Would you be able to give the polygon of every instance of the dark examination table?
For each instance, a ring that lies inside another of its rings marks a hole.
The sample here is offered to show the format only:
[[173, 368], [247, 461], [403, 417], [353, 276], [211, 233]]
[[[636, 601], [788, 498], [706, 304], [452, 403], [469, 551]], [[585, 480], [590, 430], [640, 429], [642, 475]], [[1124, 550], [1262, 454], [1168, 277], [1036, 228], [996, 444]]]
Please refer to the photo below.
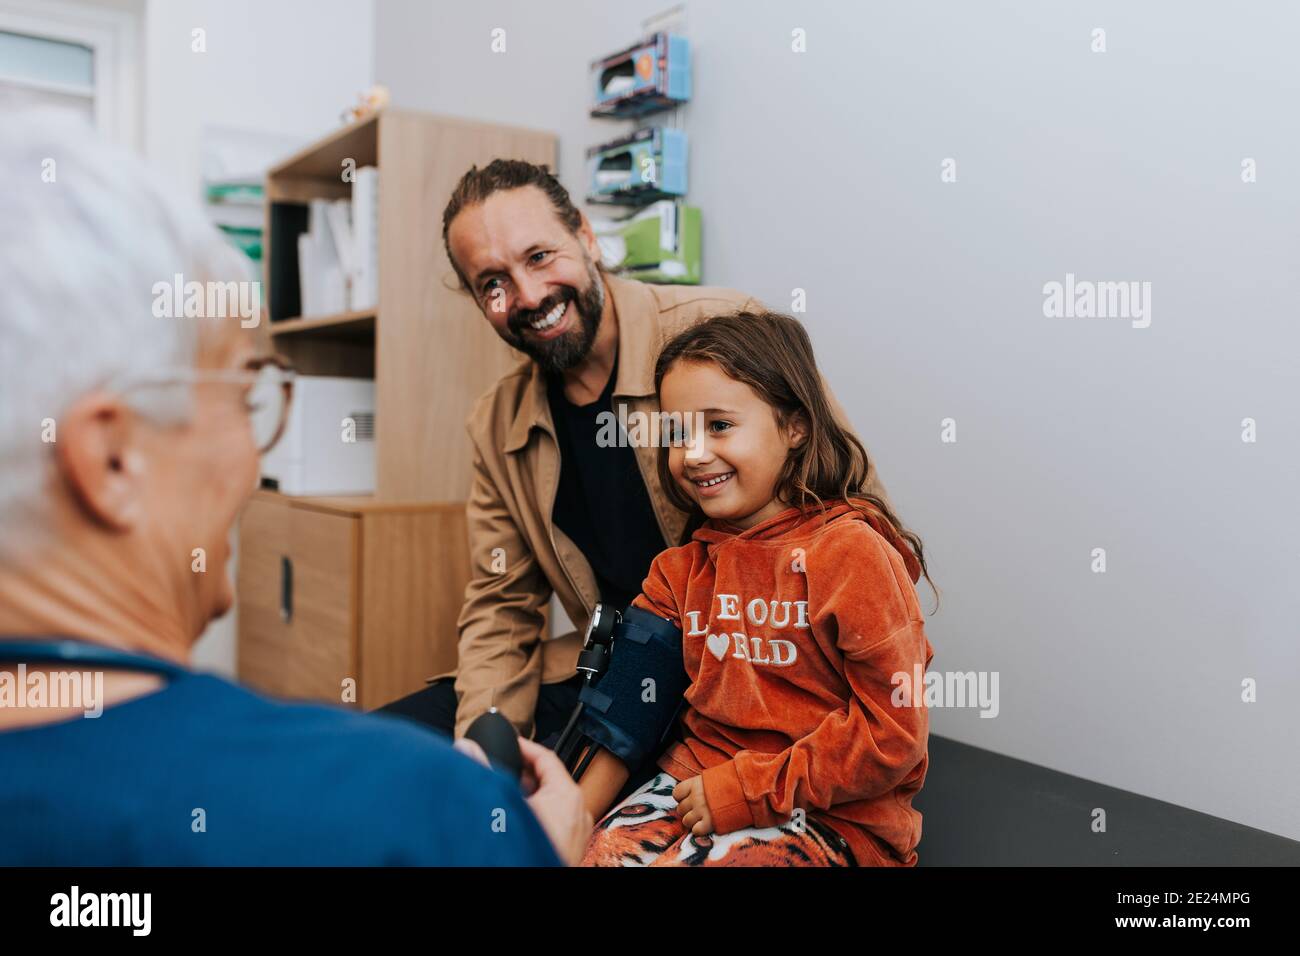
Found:
[[[1059, 772], [931, 734], [929, 746], [930, 762], [926, 782], [913, 804], [923, 815], [922, 839], [918, 848], [920, 866], [996, 865], [1001, 866], [1300, 866], [1300, 842], [1185, 808]], [[1107, 833], [1092, 833], [1092, 809], [1105, 808]]]

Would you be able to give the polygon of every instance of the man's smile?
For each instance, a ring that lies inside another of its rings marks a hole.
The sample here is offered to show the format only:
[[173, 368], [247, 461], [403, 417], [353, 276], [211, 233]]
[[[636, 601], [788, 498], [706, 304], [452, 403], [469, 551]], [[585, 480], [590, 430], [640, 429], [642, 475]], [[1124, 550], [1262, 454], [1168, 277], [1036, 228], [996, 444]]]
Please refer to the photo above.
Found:
[[553, 338], [565, 332], [569, 324], [567, 317], [571, 300], [566, 299], [556, 305], [547, 313], [538, 317], [527, 323], [535, 338], [544, 340]]

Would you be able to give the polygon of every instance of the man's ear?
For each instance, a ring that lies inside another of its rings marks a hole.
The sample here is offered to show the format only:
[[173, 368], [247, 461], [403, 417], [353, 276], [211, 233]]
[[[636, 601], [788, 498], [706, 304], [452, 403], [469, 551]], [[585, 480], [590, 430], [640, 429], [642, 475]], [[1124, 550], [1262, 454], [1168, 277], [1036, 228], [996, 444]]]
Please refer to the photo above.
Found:
[[594, 263], [602, 259], [599, 243], [595, 236], [594, 231], [586, 214], [579, 210], [580, 222], [578, 230], [578, 236]]
[[103, 392], [92, 392], [75, 401], [60, 418], [55, 448], [59, 471], [77, 499], [94, 520], [114, 530], [127, 532], [139, 522], [144, 511], [145, 458], [136, 443], [139, 435], [134, 412], [117, 397]]

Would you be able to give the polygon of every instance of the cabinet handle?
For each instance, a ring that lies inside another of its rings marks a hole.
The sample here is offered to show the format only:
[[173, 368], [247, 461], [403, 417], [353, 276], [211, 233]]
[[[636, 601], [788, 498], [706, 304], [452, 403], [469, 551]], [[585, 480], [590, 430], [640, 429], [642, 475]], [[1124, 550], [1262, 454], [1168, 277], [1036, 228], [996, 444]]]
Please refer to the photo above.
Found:
[[293, 618], [293, 567], [291, 559], [287, 556], [281, 556], [280, 608], [281, 620], [287, 623]]

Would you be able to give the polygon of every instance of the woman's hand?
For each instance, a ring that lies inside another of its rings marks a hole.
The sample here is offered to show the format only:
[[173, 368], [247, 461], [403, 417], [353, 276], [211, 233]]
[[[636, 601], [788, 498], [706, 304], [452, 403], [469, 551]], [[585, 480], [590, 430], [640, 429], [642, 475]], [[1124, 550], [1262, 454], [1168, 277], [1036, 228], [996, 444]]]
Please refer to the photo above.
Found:
[[[521, 736], [519, 742], [523, 764], [520, 784], [529, 805], [565, 865], [576, 865], [582, 858], [594, 824], [592, 815], [585, 807], [583, 794], [572, 780], [563, 764], [552, 751]], [[487, 756], [478, 744], [465, 738], [454, 741], [453, 747], [486, 767], [490, 767]]]
[[706, 836], [714, 832], [714, 823], [705, 796], [702, 776], [695, 776], [679, 783], [672, 793], [678, 805], [677, 809], [685, 827], [695, 836]]

